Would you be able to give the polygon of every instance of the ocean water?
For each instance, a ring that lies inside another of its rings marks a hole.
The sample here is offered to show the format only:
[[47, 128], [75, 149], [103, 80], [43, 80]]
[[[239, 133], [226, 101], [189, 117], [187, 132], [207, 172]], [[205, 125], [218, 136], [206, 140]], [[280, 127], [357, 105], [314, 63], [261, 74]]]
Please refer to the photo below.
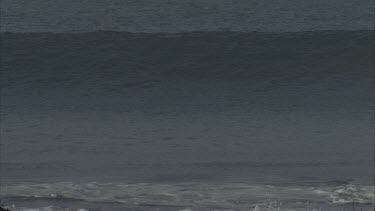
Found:
[[99, 210], [230, 211], [374, 210], [374, 54], [373, 1], [318, 1], [300, 3], [296, 1], [236, 1], [231, 3], [224, 1], [158, 1], [111, 1], [105, 5], [102, 1], [14, 1], [2, 0], [1, 65], [1, 176], [0, 197], [12, 210], [21, 211]]
[[100, 0], [31, 0], [1, 0], [2, 31], [33, 32], [43, 32], [47, 31], [62, 32], [75, 32], [103, 30], [109, 31], [146, 32], [174, 32], [207, 31], [280, 31], [288, 32], [295, 31], [335, 30], [374, 30], [374, 0], [312, 0], [308, 1], [292, 0], [231, 0], [187, 0], [183, 1], [175, 0], [110, 0], [106, 1]]

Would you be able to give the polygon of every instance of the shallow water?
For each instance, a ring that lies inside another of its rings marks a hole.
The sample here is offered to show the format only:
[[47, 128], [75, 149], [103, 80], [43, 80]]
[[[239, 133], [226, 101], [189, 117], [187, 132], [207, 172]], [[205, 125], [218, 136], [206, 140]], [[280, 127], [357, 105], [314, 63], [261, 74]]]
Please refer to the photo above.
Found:
[[333, 185], [327, 186], [317, 185], [301, 186], [285, 185], [281, 186], [269, 185], [253, 185], [237, 183], [214, 184], [208, 183], [202, 183], [152, 184], [148, 183], [128, 184], [98, 183], [77, 184], [73, 183], [55, 183], [53, 184], [25, 184], [6, 187], [9, 200], [19, 201], [19, 207], [31, 201], [35, 204], [43, 205], [54, 202], [56, 207], [45, 207], [45, 209], [56, 210], [64, 210], [63, 205], [69, 204], [70, 208], [76, 210], [80, 207], [84, 207], [89, 210], [180, 210], [188, 209], [193, 210], [251, 210], [255, 209], [268, 210], [339, 210], [347, 208], [353, 210], [371, 210], [374, 196], [374, 186], [348, 185]]

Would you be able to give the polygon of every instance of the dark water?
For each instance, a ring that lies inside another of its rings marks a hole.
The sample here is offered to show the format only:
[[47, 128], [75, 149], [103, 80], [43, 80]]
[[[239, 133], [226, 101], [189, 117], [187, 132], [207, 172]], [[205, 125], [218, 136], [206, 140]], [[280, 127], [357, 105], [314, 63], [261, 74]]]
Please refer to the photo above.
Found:
[[1, 197], [9, 204], [16, 204], [15, 210], [76, 210], [83, 208], [90, 210], [190, 210], [194, 211], [229, 210], [371, 210], [374, 196], [374, 39], [372, 2], [362, 1], [355, 2], [315, 1], [300, 3], [296, 1], [229, 2], [191, 1], [129, 2], [111, 1], [104, 5], [101, 1], [2, 1], [2, 14], [1, 173]]
[[48, 31], [61, 32], [75, 32], [103, 30], [135, 32], [178, 32], [201, 31], [269, 31], [277, 32], [282, 31], [346, 30], [365, 30], [374, 29], [374, 0], [312, 0], [308, 1], [294, 0], [186, 0], [112, 0], [108, 1], [96, 0], [1, 0], [2, 7], [1, 14], [3, 31], [34, 32]]
[[[2, 171], [3, 183], [11, 185], [5, 189], [5, 194], [14, 197], [38, 195], [49, 198], [61, 197], [91, 201], [123, 203], [127, 206], [139, 203], [159, 205], [196, 207], [200, 210], [213, 210], [207, 207], [248, 209], [268, 198], [286, 198], [284, 204], [296, 200], [329, 203], [342, 200], [349, 202], [355, 194], [358, 202], [369, 203], [372, 197], [373, 161], [373, 31], [333, 31], [328, 32], [272, 33], [247, 33], [219, 32], [172, 34], [141, 34], [110, 32], [70, 34], [37, 33], [29, 34], [3, 33], [3, 78]], [[246, 197], [245, 202], [233, 203], [234, 198]], [[40, 187], [33, 184], [47, 183]], [[277, 185], [273, 189], [266, 185]]]

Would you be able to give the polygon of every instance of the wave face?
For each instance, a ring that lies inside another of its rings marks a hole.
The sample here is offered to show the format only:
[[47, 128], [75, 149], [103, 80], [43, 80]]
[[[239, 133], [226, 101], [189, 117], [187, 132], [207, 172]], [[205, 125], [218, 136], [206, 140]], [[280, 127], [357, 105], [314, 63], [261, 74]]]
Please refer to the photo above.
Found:
[[251, 210], [258, 206], [265, 209], [267, 196], [288, 205], [280, 209], [312, 210], [299, 203], [310, 201], [327, 210], [343, 210], [349, 200], [355, 198], [355, 205], [366, 210], [369, 206], [373, 181], [373, 151], [374, 93], [374, 31], [324, 31], [289, 33], [247, 33], [225, 32], [163, 33], [134, 33], [101, 31], [89, 33], [64, 34], [52, 33], [2, 33], [2, 183], [9, 186], [3, 196], [28, 208], [31, 199], [42, 210], [62, 210], [66, 208], [48, 206], [69, 201], [76, 208], [97, 209], [96, 200], [107, 210], [153, 210], [156, 206], [162, 210]]
[[[326, 79], [334, 79], [333, 83], [342, 80], [352, 80], [371, 77], [371, 72], [373, 44], [373, 31], [358, 31], [354, 32], [340, 31], [319, 31], [317, 32], [283, 33], [247, 33], [225, 32], [211, 32], [176, 34], [152, 34], [109, 32], [100, 32], [76, 34], [33, 33], [25, 34], [3, 33], [5, 79], [5, 83], [32, 81], [36, 79], [25, 76], [14, 81], [10, 70], [17, 70], [17, 74], [35, 72], [34, 77], [42, 77], [54, 73], [56, 78], [60, 77], [61, 82], [67, 83], [80, 80], [80, 76], [88, 76], [83, 80], [93, 82], [102, 76], [103, 84], [108, 85], [116, 79], [129, 80], [128, 76], [135, 77], [144, 77], [145, 81], [127, 85], [130, 87], [157, 83], [149, 78], [180, 76], [201, 79], [229, 79], [276, 80], [272, 82], [297, 83], [303, 84]], [[141, 73], [148, 73], [147, 77]], [[122, 86], [127, 89], [126, 84]]]

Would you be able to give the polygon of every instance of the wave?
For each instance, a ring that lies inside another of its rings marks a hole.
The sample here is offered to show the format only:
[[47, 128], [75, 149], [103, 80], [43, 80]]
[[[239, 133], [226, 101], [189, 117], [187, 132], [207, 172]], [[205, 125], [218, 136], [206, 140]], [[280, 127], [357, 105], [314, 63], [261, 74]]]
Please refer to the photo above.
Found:
[[76, 86], [83, 82], [87, 85], [110, 85], [109, 89], [140, 87], [151, 87], [159, 83], [161, 79], [172, 78], [239, 80], [265, 81], [275, 85], [292, 84], [301, 85], [329, 79], [334, 83], [341, 83], [347, 80], [356, 80], [370, 78], [373, 73], [374, 31], [322, 31], [287, 33], [273, 33], [205, 32], [198, 32], [174, 34], [162, 33], [135, 33], [100, 31], [98, 32], [70, 34], [38, 33], [2, 33], [3, 55], [4, 86], [10, 86], [34, 83], [42, 83], [67, 84]]
[[273, 185], [231, 183], [221, 184], [183, 183], [171, 184], [161, 183], [157, 184], [145, 183], [135, 183], [131, 184], [121, 183], [98, 183], [94, 182], [81, 184], [79, 183], [61, 182], [61, 183], [27, 184], [10, 185], [2, 188], [1, 196], [10, 200], [20, 199], [24, 200], [46, 200], [59, 201], [63, 200], [91, 202], [94, 203], [109, 203], [122, 204], [128, 206], [139, 206], [182, 207], [193, 207], [224, 209], [235, 208], [241, 210], [257, 206], [266, 207], [273, 203], [277, 202], [279, 206], [301, 208], [306, 207], [308, 203], [317, 205], [322, 204], [333, 206], [343, 204], [355, 204], [372, 205], [374, 197], [374, 186], [354, 185], [356, 184], [294, 186], [286, 185], [279, 186]]
[[[259, 105], [261, 111], [290, 112], [292, 105], [291, 100], [295, 100], [296, 111], [310, 111], [310, 107], [330, 112], [343, 110], [348, 123], [357, 125], [358, 115], [351, 117], [350, 110], [362, 112], [360, 117], [367, 120], [373, 109], [373, 103], [374, 31], [323, 31], [288, 33], [195, 32], [174, 34], [162, 33], [133, 33], [100, 31], [89, 33], [65, 34], [43, 33], [2, 33], [2, 82], [6, 118], [16, 122], [23, 122], [18, 131], [24, 131], [25, 120], [23, 114], [32, 114], [30, 118], [37, 125], [51, 125], [50, 118], [62, 111], [66, 119], [58, 123], [76, 126], [73, 120], [82, 119], [90, 120], [93, 113], [80, 111], [112, 111], [117, 116], [123, 111], [130, 120], [139, 113], [156, 115], [181, 113], [198, 116], [202, 113], [214, 112], [233, 117], [232, 113], [223, 113], [221, 108], [236, 111], [243, 116], [239, 109]], [[39, 210], [65, 210], [60, 207], [47, 206], [67, 200], [88, 210], [95, 204], [109, 204], [113, 206], [161, 208], [161, 210], [251, 210], [258, 206], [262, 208], [269, 207], [271, 202], [282, 202], [284, 210], [310, 210], [305, 203], [313, 203], [331, 210], [344, 210], [339, 207], [354, 203], [367, 209], [373, 203], [374, 187], [354, 184], [302, 185], [209, 184], [193, 183], [166, 184], [144, 183], [123, 184], [115, 183], [66, 183], [21, 184], [2, 187], [1, 196], [9, 201], [24, 203], [30, 200], [47, 201], [48, 205], [43, 204]], [[319, 166], [329, 164], [329, 178], [337, 178], [334, 166], [346, 164], [346, 160], [329, 158], [327, 162], [318, 162], [329, 154], [347, 153], [346, 148], [340, 148], [336, 151], [325, 151], [316, 155], [319, 159], [307, 157], [296, 163], [280, 157], [268, 157], [264, 162], [274, 164], [274, 160], [281, 159], [279, 166], [286, 167], [285, 172], [295, 172], [295, 166]], [[338, 114], [337, 121], [343, 125], [335, 133], [355, 135], [359, 139], [349, 139], [338, 143], [355, 143], [359, 146], [367, 146], [369, 123], [349, 128], [357, 133], [344, 133], [344, 115]], [[359, 150], [351, 166], [343, 174], [342, 178], [348, 178], [355, 174], [369, 176], [369, 167], [361, 165], [370, 156], [368, 151]], [[60, 170], [46, 165], [27, 172], [27, 176], [58, 175], [69, 166], [58, 163]], [[8, 156], [20, 156], [21, 149], [31, 156], [30, 149], [40, 155], [40, 151], [23, 144], [25, 139], [22, 135], [22, 140], [12, 145], [15, 153]], [[103, 160], [103, 172], [111, 168], [112, 174], [128, 176], [128, 172], [119, 172], [117, 165], [109, 165]], [[219, 157], [215, 154], [211, 157], [217, 162], [198, 166], [211, 172], [222, 168], [207, 168], [213, 164], [219, 167], [227, 164], [216, 161]], [[332, 127], [326, 113], [322, 113], [322, 126], [315, 131]], [[123, 148], [115, 144], [116, 150], [108, 148], [108, 153], [114, 154], [110, 160], [123, 153]], [[244, 166], [252, 156], [244, 156], [245, 162], [239, 162], [225, 160], [231, 166]], [[306, 141], [315, 141], [318, 135], [301, 130]], [[82, 137], [71, 136], [74, 143], [100, 136], [87, 137], [86, 131]], [[25, 180], [22, 164], [17, 164], [14, 175], [22, 175], [21, 180]], [[85, 152], [97, 157], [97, 141]], [[254, 95], [254, 91], [277, 90], [271, 95]], [[88, 125], [87, 131], [102, 128], [103, 122]], [[191, 142], [192, 149], [202, 148], [204, 141]], [[80, 152], [82, 145], [72, 146], [62, 153], [77, 149], [74, 153]], [[55, 137], [56, 128], [40, 127]], [[56, 157], [55, 151], [44, 149], [52, 157], [44, 156], [48, 160]], [[197, 158], [191, 160], [181, 157], [184, 162], [194, 162], [201, 158], [198, 149]], [[120, 124], [118, 120], [109, 118], [105, 122]], [[262, 96], [272, 98], [271, 102], [259, 100]], [[295, 99], [307, 94], [308, 98], [301, 101]], [[143, 169], [136, 177], [145, 178]], [[320, 142], [316, 143], [320, 146], [311, 150], [321, 152]], [[139, 134], [149, 134], [149, 131], [138, 130]], [[166, 146], [169, 142], [166, 138], [160, 146]], [[90, 168], [83, 165], [72, 170]], [[343, 90], [348, 93], [338, 93], [331, 90]], [[258, 150], [269, 149], [261, 144]], [[78, 124], [77, 128], [84, 129], [84, 124]], [[275, 140], [281, 139], [277, 130]], [[266, 127], [258, 131], [272, 131]], [[224, 99], [226, 95], [235, 97], [231, 99]], [[286, 126], [294, 128], [297, 122]], [[308, 85], [315, 89], [302, 89]], [[263, 123], [271, 127], [278, 124]], [[233, 150], [249, 146], [244, 144]], [[291, 85], [292, 89], [280, 90]], [[200, 137], [200, 133], [189, 135]], [[328, 140], [333, 136], [322, 136]], [[243, 128], [249, 128], [246, 121]], [[52, 115], [44, 115], [47, 110]], [[246, 175], [252, 173], [241, 170]], [[132, 167], [130, 171], [140, 170]], [[40, 168], [49, 170], [40, 172]], [[160, 137], [156, 132], [153, 137]], [[17, 149], [20, 144], [23, 148]]]

